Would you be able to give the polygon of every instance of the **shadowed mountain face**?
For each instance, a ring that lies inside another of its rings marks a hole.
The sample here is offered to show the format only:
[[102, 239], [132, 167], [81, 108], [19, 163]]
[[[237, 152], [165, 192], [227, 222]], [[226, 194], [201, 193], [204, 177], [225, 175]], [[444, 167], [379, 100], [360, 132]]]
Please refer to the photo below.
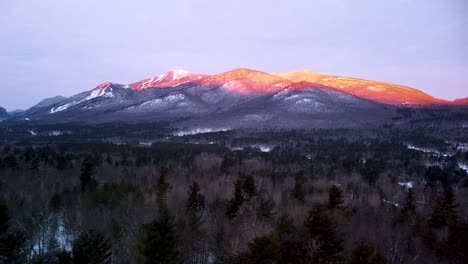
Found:
[[9, 116], [9, 115], [6, 110], [7, 109], [5, 109], [1, 107], [0, 108], [0, 121], [8, 118]]
[[295, 72], [288, 72], [278, 73], [274, 75], [296, 82], [306, 81], [328, 86], [333, 87], [362, 98], [388, 104], [428, 105], [447, 104], [451, 103], [451, 102], [435, 98], [423, 92], [413, 88], [392, 84], [381, 82], [344, 77], [320, 74], [308, 71], [299, 71]]
[[44, 122], [88, 122], [92, 123], [115, 122], [141, 122], [158, 121], [173, 122], [180, 126], [205, 126], [222, 128], [253, 127], [259, 126], [284, 128], [331, 127], [347, 127], [368, 124], [378, 124], [393, 117], [396, 109], [393, 105], [416, 105], [461, 104], [465, 101], [449, 102], [434, 98], [418, 90], [397, 85], [364, 80], [325, 75], [309, 72], [296, 72], [272, 74], [248, 69], [237, 69], [212, 76], [181, 70], [176, 70], [138, 82], [126, 85], [109, 82], [102, 83], [92, 90], [84, 92], [68, 98], [59, 97], [46, 100], [26, 111], [24, 117]]

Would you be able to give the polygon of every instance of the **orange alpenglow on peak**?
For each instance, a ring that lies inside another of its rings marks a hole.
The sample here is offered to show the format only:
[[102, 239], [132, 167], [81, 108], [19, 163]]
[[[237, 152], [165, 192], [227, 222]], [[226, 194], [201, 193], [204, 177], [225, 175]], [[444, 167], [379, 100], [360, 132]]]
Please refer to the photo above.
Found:
[[288, 80], [263, 72], [244, 68], [241, 68], [211, 76], [203, 81], [203, 85], [221, 86], [227, 90], [242, 93], [262, 93], [278, 91], [292, 84], [292, 82]]
[[464, 98], [462, 98], [454, 100], [453, 103], [457, 105], [468, 105], [468, 97]]
[[190, 72], [185, 70], [178, 69], [174, 70], [168, 72], [161, 75], [150, 78], [134, 83], [128, 85], [131, 89], [136, 90], [141, 90], [149, 88], [159, 88], [172, 87], [180, 85], [186, 83], [199, 83], [203, 79], [207, 77], [207, 75]]
[[[279, 91], [286, 88], [295, 90], [315, 88], [333, 90], [342, 92], [372, 101], [388, 104], [393, 104], [400, 105], [404, 104], [411, 105], [468, 105], [468, 98], [464, 98], [453, 101], [449, 101], [435, 98], [419, 90], [404, 86], [382, 82], [353, 78], [322, 74], [306, 70], [302, 71], [285, 72], [270, 74], [265, 72], [244, 68], [240, 68], [214, 75], [208, 75], [196, 73], [184, 70], [173, 70], [163, 74], [124, 86], [134, 90], [142, 90], [152, 88], [169, 88], [181, 85], [198, 86], [215, 86], [234, 93], [246, 94], [253, 93], [270, 93]], [[106, 82], [97, 86], [94, 90], [105, 88], [112, 84], [111, 82]]]
[[107, 81], [105, 82], [104, 82], [95, 87], [93, 90], [98, 90], [106, 87], [112, 84], [112, 82]]
[[276, 73], [274, 75], [296, 82], [305, 81], [312, 82], [335, 88], [353, 95], [366, 99], [388, 104], [409, 104], [420, 105], [443, 104], [449, 104], [451, 102], [435, 98], [419, 90], [412, 88], [388, 83], [352, 78], [322, 74], [309, 71], [297, 71], [295, 72], [288, 72]]

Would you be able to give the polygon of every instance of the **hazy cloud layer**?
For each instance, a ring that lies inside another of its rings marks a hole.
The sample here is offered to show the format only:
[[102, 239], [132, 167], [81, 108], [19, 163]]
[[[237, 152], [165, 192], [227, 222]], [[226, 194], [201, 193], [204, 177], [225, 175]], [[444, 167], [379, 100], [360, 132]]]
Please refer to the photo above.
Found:
[[239, 0], [235, 1], [193, 0], [156, 1], [152, 0], [61, 0], [6, 0], [0, 2], [0, 40], [0, 105], [9, 109], [26, 108], [44, 98], [57, 95], [69, 96], [94, 87], [101, 82], [109, 80], [122, 83], [127, 83], [162, 73], [173, 68], [180, 68], [211, 74], [239, 67], [247, 67], [270, 72], [306, 69], [327, 73], [386, 81], [419, 88], [435, 96], [447, 99], [468, 96], [468, 5], [465, 0], [413, 0], [385, 1], [365, 0], [347, 1], [329, 0], [311, 1]]

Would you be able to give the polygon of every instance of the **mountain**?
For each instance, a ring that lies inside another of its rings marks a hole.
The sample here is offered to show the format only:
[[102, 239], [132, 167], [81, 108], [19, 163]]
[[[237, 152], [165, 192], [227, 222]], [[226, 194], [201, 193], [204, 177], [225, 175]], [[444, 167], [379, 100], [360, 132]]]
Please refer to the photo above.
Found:
[[233, 92], [246, 94], [251, 93], [265, 93], [278, 91], [292, 83], [292, 82], [284, 79], [264, 72], [241, 68], [212, 76], [203, 80], [202, 84], [208, 86], [222, 86], [225, 90]]
[[465, 98], [457, 99], [452, 102], [456, 105], [468, 105], [468, 97]]
[[410, 106], [463, 104], [464, 100], [453, 102], [438, 99], [412, 88], [380, 82], [327, 75], [306, 71], [271, 74], [251, 69], [240, 68], [218, 74], [208, 75], [182, 70], [175, 70], [131, 84], [120, 84], [112, 82], [105, 82], [90, 90], [67, 98], [59, 97], [46, 99], [25, 112], [23, 116], [32, 120], [49, 123], [79, 122], [94, 123], [117, 122], [148, 122], [159, 121], [168, 122], [178, 127], [191, 128], [215, 128], [219, 129], [243, 127], [267, 127], [290, 128], [325, 127], [349, 127], [365, 125], [376, 125], [389, 122], [397, 115], [398, 105]]
[[4, 120], [10, 117], [9, 116], [9, 115], [5, 108], [0, 107], [0, 121]]
[[172, 87], [180, 85], [186, 83], [198, 83], [208, 75], [194, 73], [189, 71], [183, 70], [177, 69], [179, 70], [173, 70], [168, 72], [161, 75], [150, 78], [134, 83], [127, 85], [132, 89], [137, 90], [141, 90], [149, 88], [159, 88]]
[[66, 100], [67, 98], [63, 96], [56, 96], [54, 97], [48, 98], [41, 101], [24, 112], [26, 114], [33, 114], [45, 108], [47, 108], [56, 104], [58, 104]]
[[10, 117], [14, 117], [22, 115], [25, 111], [23, 110], [12, 110], [14, 111], [9, 111], [8, 113]]
[[451, 102], [435, 98], [419, 90], [412, 88], [399, 85], [367, 80], [322, 74], [309, 71], [297, 71], [293, 72], [287, 72], [275, 73], [276, 76], [290, 80], [294, 82], [306, 81], [336, 88], [344, 91], [350, 94], [366, 99], [388, 104], [395, 104], [399, 105], [403, 104], [410, 105], [431, 105], [450, 104]]

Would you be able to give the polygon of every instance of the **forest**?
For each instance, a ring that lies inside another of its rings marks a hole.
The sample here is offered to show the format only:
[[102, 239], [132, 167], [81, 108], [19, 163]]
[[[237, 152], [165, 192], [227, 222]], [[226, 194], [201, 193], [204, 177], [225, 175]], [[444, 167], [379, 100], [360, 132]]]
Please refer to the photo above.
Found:
[[106, 132], [106, 139], [77, 140], [66, 134], [49, 139], [43, 138], [0, 141], [0, 263], [339, 263], [468, 263], [468, 139], [464, 130], [441, 131], [428, 128], [402, 131], [386, 128], [379, 130], [346, 131], [338, 130], [260, 131], [242, 132], [230, 131], [166, 137], [162, 140], [148, 140], [148, 135], [123, 139]]

